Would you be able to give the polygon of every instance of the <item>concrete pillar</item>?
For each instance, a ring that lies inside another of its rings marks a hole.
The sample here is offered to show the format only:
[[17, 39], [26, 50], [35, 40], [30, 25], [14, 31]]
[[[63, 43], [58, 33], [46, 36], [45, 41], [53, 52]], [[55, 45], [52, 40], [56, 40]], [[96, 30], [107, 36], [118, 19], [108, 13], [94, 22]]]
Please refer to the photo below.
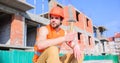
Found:
[[100, 39], [100, 33], [98, 28], [97, 30], [96, 28], [97, 38]]
[[24, 24], [24, 20], [23, 22], [24, 19], [25, 18], [20, 15], [13, 15], [12, 20], [11, 26], [10, 39], [10, 44], [16, 46], [23, 46], [24, 44], [24, 38], [23, 40], [24, 36], [24, 28], [23, 30]]
[[24, 2], [27, 0], [18, 0]]

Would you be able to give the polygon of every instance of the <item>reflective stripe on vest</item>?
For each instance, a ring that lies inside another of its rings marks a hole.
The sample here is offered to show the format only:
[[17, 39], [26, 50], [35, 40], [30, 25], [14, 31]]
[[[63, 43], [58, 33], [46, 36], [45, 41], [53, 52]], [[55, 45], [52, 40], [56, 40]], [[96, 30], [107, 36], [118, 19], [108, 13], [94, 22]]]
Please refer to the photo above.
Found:
[[34, 53], [39, 56], [40, 56], [41, 53], [36, 51]]

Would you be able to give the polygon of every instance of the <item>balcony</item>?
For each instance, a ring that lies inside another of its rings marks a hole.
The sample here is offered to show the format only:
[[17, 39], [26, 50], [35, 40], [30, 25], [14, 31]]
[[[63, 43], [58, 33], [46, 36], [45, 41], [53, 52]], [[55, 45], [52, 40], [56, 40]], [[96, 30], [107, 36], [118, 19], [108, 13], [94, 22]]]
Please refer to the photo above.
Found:
[[26, 2], [21, 0], [0, 0], [0, 4], [2, 4], [16, 9], [22, 11], [26, 11], [31, 9], [34, 8], [33, 6]]

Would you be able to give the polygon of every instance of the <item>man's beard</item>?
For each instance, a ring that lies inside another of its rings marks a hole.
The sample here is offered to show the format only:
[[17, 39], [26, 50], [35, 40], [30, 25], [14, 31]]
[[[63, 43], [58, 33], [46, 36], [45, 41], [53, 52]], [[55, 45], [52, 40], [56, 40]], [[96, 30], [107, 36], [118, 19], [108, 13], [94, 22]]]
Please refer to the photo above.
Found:
[[[50, 23], [51, 27], [55, 28], [54, 29], [58, 28], [61, 24], [51, 23], [51, 25]], [[57, 26], [54, 26], [55, 25]]]

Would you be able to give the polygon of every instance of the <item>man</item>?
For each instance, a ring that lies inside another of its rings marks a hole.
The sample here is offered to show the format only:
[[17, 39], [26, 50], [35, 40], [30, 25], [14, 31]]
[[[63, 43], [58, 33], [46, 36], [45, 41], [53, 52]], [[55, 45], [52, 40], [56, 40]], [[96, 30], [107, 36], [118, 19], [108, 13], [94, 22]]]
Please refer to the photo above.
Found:
[[[63, 14], [64, 16], [63, 11], [63, 9], [59, 7], [55, 7], [53, 8], [52, 8], [49, 14], [50, 18], [50, 24], [46, 26], [41, 27], [39, 33], [38, 31], [39, 35], [38, 33], [39, 38], [38, 38], [36, 43], [34, 47], [35, 51], [35, 54], [33, 58], [33, 62], [36, 63], [61, 63], [59, 57], [60, 47], [62, 43], [67, 43], [67, 45], [69, 41], [70, 42], [76, 41], [78, 40], [74, 40], [74, 37], [77, 35], [73, 32], [70, 32], [65, 35], [65, 31], [62, 29], [60, 27], [62, 23], [63, 18], [64, 20]], [[68, 45], [73, 48], [74, 52], [74, 54], [75, 58], [79, 59], [80, 57], [80, 51], [79, 46], [75, 44], [76, 45]]]

